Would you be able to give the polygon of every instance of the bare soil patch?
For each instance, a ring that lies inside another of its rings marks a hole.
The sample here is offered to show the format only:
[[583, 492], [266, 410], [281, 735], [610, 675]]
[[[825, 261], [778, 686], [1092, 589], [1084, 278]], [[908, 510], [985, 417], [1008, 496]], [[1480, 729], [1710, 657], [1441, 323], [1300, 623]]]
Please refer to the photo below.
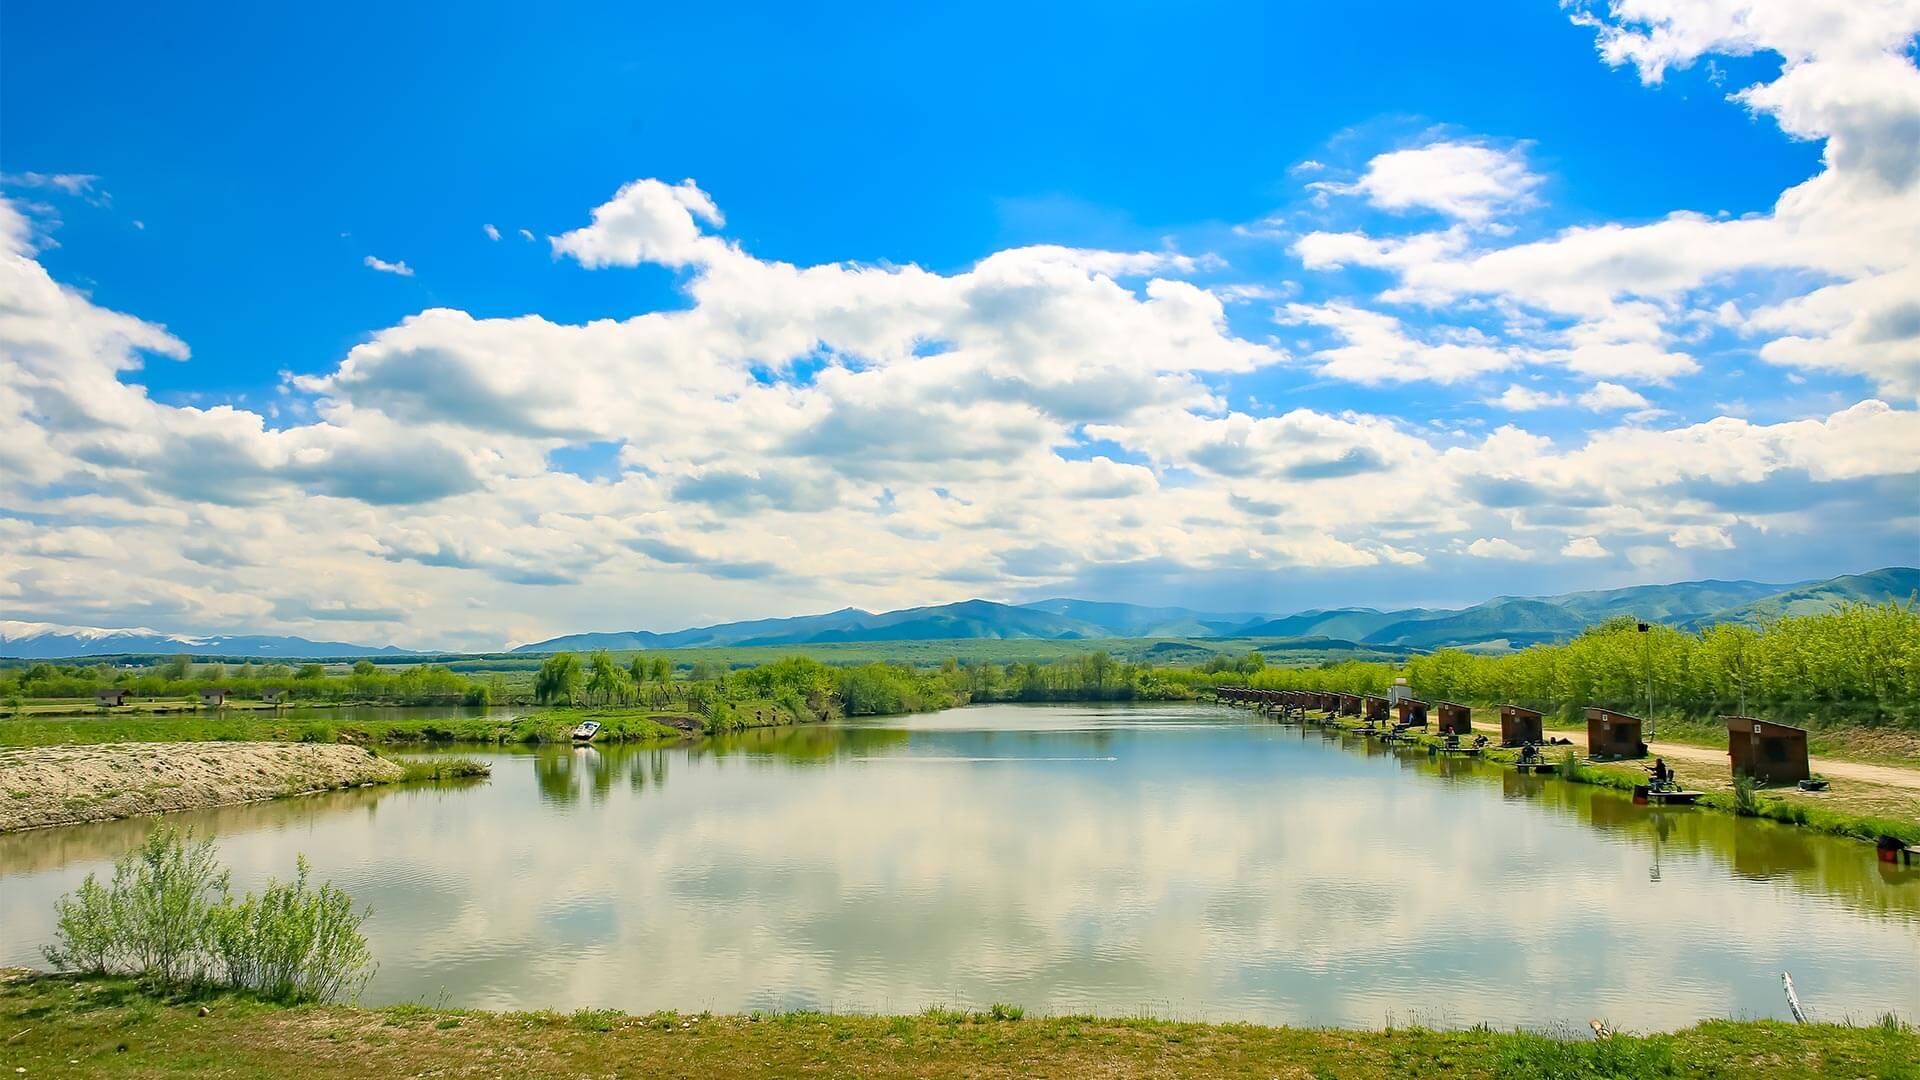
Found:
[[104, 820], [230, 804], [400, 780], [401, 766], [353, 745], [215, 742], [211, 743], [145, 743], [0, 749], [0, 832]]

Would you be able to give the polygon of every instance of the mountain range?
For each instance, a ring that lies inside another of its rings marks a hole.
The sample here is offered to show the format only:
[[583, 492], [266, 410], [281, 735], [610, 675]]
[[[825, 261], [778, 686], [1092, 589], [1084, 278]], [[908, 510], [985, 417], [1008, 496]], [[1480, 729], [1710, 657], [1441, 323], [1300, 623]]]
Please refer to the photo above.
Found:
[[[733, 622], [667, 632], [635, 631], [573, 634], [520, 646], [512, 652], [526, 654], [604, 649], [615, 651], [956, 639], [1086, 640], [1118, 638], [1217, 639], [1312, 639], [1334, 647], [1346, 644], [1382, 649], [1425, 650], [1444, 647], [1516, 648], [1569, 638], [1589, 626], [1620, 614], [1689, 629], [1722, 622], [1757, 624], [1780, 616], [1818, 613], [1852, 601], [1909, 601], [1920, 593], [1920, 568], [1894, 567], [1820, 581], [1783, 584], [1707, 580], [1533, 597], [1497, 597], [1464, 609], [1411, 608], [1395, 610], [1355, 607], [1313, 610], [1288, 614], [1224, 613], [1058, 598], [1016, 605], [978, 600], [876, 613], [850, 608], [818, 615]], [[190, 653], [203, 656], [274, 658], [407, 656], [411, 650], [267, 635], [193, 637], [140, 628], [110, 629], [0, 620], [0, 657], [42, 659], [98, 655]]]
[[514, 652], [537, 653], [599, 649], [624, 650], [795, 645], [906, 640], [1038, 638], [1056, 640], [1118, 638], [1311, 638], [1414, 650], [1466, 645], [1517, 647], [1571, 637], [1590, 625], [1621, 615], [1690, 629], [1718, 622], [1758, 623], [1777, 616], [1825, 611], [1848, 601], [1910, 600], [1920, 591], [1920, 568], [1894, 567], [1822, 581], [1780, 584], [1745, 581], [1700, 581], [1583, 592], [1544, 597], [1497, 597], [1465, 609], [1411, 609], [1337, 608], [1284, 615], [1230, 614], [1059, 598], [1015, 605], [979, 600], [877, 613], [851, 608], [819, 615], [718, 624], [670, 632], [633, 631], [568, 635], [521, 646]]
[[246, 635], [192, 637], [142, 628], [111, 629], [16, 621], [0, 621], [0, 657], [38, 659], [121, 654], [183, 653], [226, 657], [291, 658], [407, 655], [409, 651], [391, 645], [378, 647], [338, 642], [318, 642], [292, 636]]

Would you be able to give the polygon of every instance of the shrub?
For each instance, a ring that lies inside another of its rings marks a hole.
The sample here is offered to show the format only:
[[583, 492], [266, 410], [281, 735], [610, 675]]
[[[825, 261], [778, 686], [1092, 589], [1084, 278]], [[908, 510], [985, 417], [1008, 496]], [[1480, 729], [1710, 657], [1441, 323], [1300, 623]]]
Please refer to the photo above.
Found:
[[295, 880], [287, 884], [270, 879], [257, 899], [251, 894], [237, 904], [229, 900], [213, 910], [208, 925], [211, 950], [218, 957], [224, 984], [279, 1001], [325, 1001], [360, 989], [372, 972], [371, 954], [360, 929], [371, 910], [355, 913], [350, 897], [329, 882], [316, 889], [308, 887], [310, 868], [305, 856], [299, 856]]
[[1756, 794], [1756, 784], [1754, 779], [1749, 773], [1742, 771], [1735, 774], [1733, 784], [1734, 812], [1742, 816], [1757, 816], [1760, 812], [1760, 806]]
[[43, 951], [55, 968], [98, 974], [127, 973], [170, 987], [214, 983], [285, 1001], [325, 1000], [359, 990], [373, 969], [370, 952], [360, 927], [371, 912], [355, 913], [348, 895], [330, 884], [309, 887], [309, 865], [301, 856], [293, 883], [268, 882], [260, 896], [233, 900], [227, 872], [218, 865], [213, 844], [164, 825], [154, 830], [140, 847], [116, 859], [112, 881], [104, 886], [91, 874], [76, 892], [57, 900], [56, 943]]
[[218, 868], [211, 841], [194, 842], [190, 835], [163, 825], [150, 834], [142, 846], [116, 859], [111, 885], [103, 888], [91, 873], [76, 894], [57, 900], [56, 944], [44, 950], [47, 959], [57, 967], [100, 973], [121, 968], [168, 984], [195, 982], [212, 909], [227, 894], [227, 874]]

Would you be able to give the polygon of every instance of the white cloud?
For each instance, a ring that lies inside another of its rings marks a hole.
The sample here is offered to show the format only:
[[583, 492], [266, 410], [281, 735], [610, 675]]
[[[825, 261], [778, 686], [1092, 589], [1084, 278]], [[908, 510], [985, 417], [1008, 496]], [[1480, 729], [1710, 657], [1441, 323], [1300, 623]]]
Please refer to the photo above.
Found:
[[1475, 558], [1517, 561], [1529, 559], [1532, 555], [1527, 550], [1503, 538], [1478, 538], [1467, 545], [1466, 552]]
[[555, 257], [568, 256], [588, 268], [637, 265], [645, 261], [674, 267], [711, 262], [728, 251], [724, 241], [702, 233], [702, 223], [718, 228], [725, 222], [711, 198], [690, 180], [672, 186], [653, 179], [642, 179], [623, 186], [610, 201], [592, 210], [593, 224], [549, 239]]
[[521, 228], [516, 231], [523, 239], [530, 242], [534, 242], [538, 239], [531, 230], [525, 228]]
[[[1456, 228], [1396, 237], [1309, 231], [1290, 247], [1310, 270], [1369, 265], [1396, 277], [1382, 301], [1445, 309], [1468, 299], [1535, 314], [1561, 327], [1540, 358], [1602, 380], [1664, 383], [1699, 371], [1698, 360], [1674, 346], [1678, 324], [1724, 322], [1736, 281], [1765, 281], [1764, 292], [1782, 298], [1758, 311], [1740, 329], [1781, 335], [1758, 345], [1770, 363], [1865, 376], [1885, 394], [1920, 398], [1920, 325], [1903, 299], [1913, 294], [1920, 261], [1920, 73], [1907, 50], [1920, 26], [1920, 6], [1909, 0], [1824, 5], [1788, 0], [1622, 0], [1599, 12], [1581, 6], [1574, 20], [1595, 28], [1603, 60], [1634, 67], [1649, 84], [1713, 51], [1778, 54], [1784, 63], [1778, 76], [1739, 90], [1731, 100], [1773, 121], [1790, 137], [1824, 141], [1822, 172], [1782, 193], [1769, 213], [1726, 218], [1682, 208], [1645, 224], [1581, 224], [1544, 238], [1511, 244]], [[1424, 186], [1416, 179], [1404, 185], [1403, 199], [1415, 199]]]
[[1619, 384], [1603, 381], [1596, 384], [1578, 396], [1577, 401], [1582, 407], [1592, 411], [1640, 410], [1649, 408], [1650, 404], [1644, 396]]
[[[1485, 575], [1518, 575], [1515, 558], [1579, 560], [1622, 558], [1665, 571], [1720, 550], [1800, 551], [1838, 534], [1893, 545], [1919, 528], [1920, 413], [1873, 399], [1768, 423], [1730, 417], [1662, 429], [1635, 385], [1681, 380], [1720, 360], [1695, 333], [1708, 325], [1739, 333], [1768, 362], [1869, 378], [1889, 395], [1915, 392], [1913, 274], [1920, 220], [1902, 149], [1911, 63], [1879, 46], [1884, 34], [1817, 28], [1786, 49], [1787, 71], [1738, 102], [1827, 147], [1822, 173], [1782, 195], [1771, 213], [1725, 220], [1680, 211], [1640, 225], [1591, 223], [1515, 244], [1489, 225], [1538, 195], [1538, 178], [1485, 169], [1421, 202], [1404, 178], [1436, 157], [1379, 161], [1362, 196], [1453, 215], [1452, 226], [1398, 236], [1311, 232], [1292, 247], [1308, 268], [1376, 267], [1391, 283], [1379, 297], [1287, 304], [1266, 336], [1242, 337], [1229, 303], [1298, 295], [1288, 282], [1209, 286], [1221, 264], [1204, 253], [1018, 247], [957, 268], [764, 261], [725, 236], [721, 210], [696, 184], [636, 180], [550, 242], [554, 254], [596, 268], [652, 263], [681, 270], [679, 301], [657, 312], [574, 323], [431, 308], [367, 333], [332, 366], [288, 380], [268, 413], [211, 398], [188, 407], [156, 401], [142, 386], [141, 366], [188, 356], [177, 336], [56, 282], [34, 256], [35, 227], [14, 203], [0, 203], [0, 500], [28, 518], [0, 519], [0, 592], [10, 611], [61, 622], [141, 622], [194, 632], [375, 616], [367, 635], [470, 648], [590, 626], [666, 626], [854, 603], [873, 608], [956, 599], [1016, 580], [1037, 588], [1150, 566], [1276, 582], [1318, 567], [1373, 574], [1439, 557], [1481, 556]], [[1560, 405], [1629, 413], [1637, 423], [1588, 434], [1567, 425], [1477, 427], [1471, 409], [1505, 385], [1491, 403], [1514, 412]], [[1237, 407], [1315, 389], [1293, 366], [1362, 385], [1451, 384], [1282, 406]], [[1644, 72], [1670, 70], [1694, 47], [1650, 39], [1615, 49]], [[1791, 22], [1777, 5], [1752, 19]]]
[[1422, 381], [1452, 383], [1515, 366], [1520, 361], [1512, 352], [1469, 336], [1463, 341], [1427, 342], [1415, 339], [1398, 319], [1382, 313], [1339, 303], [1318, 305], [1294, 303], [1283, 309], [1283, 322], [1325, 327], [1343, 340], [1344, 344], [1312, 352], [1322, 375], [1364, 384]]
[[389, 262], [368, 254], [362, 261], [365, 266], [376, 271], [408, 277], [414, 276], [414, 271], [404, 260], [395, 262]]
[[35, 188], [51, 188], [72, 196], [82, 196], [96, 193], [99, 176], [91, 174], [23, 172], [0, 174], [0, 186]]
[[1510, 386], [1499, 396], [1488, 403], [1510, 411], [1523, 412], [1564, 405], [1568, 401], [1564, 394], [1539, 391], [1515, 384]]
[[1532, 205], [1541, 178], [1528, 170], [1520, 153], [1468, 142], [1437, 141], [1424, 146], [1381, 154], [1371, 159], [1364, 174], [1350, 185], [1324, 181], [1314, 186], [1333, 193], [1362, 195], [1374, 206], [1395, 211], [1430, 210], [1471, 223], [1481, 223], [1503, 212]]
[[1583, 559], [1602, 558], [1607, 556], [1608, 552], [1594, 536], [1584, 536], [1569, 540], [1561, 549], [1560, 554], [1566, 557]]
[[1669, 541], [1676, 547], [1686, 549], [1704, 549], [1725, 550], [1734, 548], [1734, 543], [1724, 528], [1705, 525], [1685, 525], [1669, 534]]
[[490, 241], [497, 241], [501, 239], [501, 234], [498, 228], [492, 223], [483, 224], [483, 232]]

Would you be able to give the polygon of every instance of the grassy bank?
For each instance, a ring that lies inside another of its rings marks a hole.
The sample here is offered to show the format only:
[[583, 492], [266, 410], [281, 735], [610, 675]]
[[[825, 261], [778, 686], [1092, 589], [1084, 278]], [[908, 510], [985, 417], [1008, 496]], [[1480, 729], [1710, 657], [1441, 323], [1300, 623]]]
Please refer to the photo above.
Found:
[[[1741, 797], [1730, 779], [1708, 778], [1682, 764], [1685, 786], [1706, 791], [1697, 807], [1760, 818], [1869, 842], [1888, 834], [1920, 845], [1920, 820], [1872, 812], [1878, 803], [1850, 801], [1858, 797], [1845, 791], [1822, 793], [1819, 798], [1838, 801], [1838, 805], [1810, 805], [1807, 797], [1791, 789], [1760, 789]], [[1557, 765], [1554, 776], [1563, 781], [1593, 785], [1630, 793], [1636, 786], [1648, 782], [1647, 766], [1651, 761], [1592, 764], [1580, 762], [1578, 754], [1547, 747], [1546, 756]], [[1519, 752], [1488, 745], [1478, 758], [1505, 766], [1517, 759]], [[1410, 747], [1425, 749], [1443, 744], [1444, 736], [1416, 730], [1410, 732]], [[1340, 717], [1335, 725], [1351, 731], [1360, 725], [1354, 717]]]
[[1027, 1018], [1008, 1005], [977, 1012], [938, 1009], [910, 1016], [621, 1014], [613, 1011], [498, 1013], [417, 1007], [278, 1006], [236, 994], [155, 996], [127, 980], [15, 975], [0, 992], [0, 1073], [24, 1068], [25, 1075], [112, 1076], [334, 1077], [438, 1075], [737, 1077], [807, 1076], [932, 1077], [1101, 1076], [1337, 1077], [1346, 1080], [1431, 1075], [1467, 1078], [1693, 1077], [1760, 1078], [1820, 1076], [1920, 1078], [1920, 1041], [1910, 1027], [1890, 1023], [1860, 1027], [1712, 1021], [1668, 1035], [1563, 1040], [1515, 1032], [1423, 1030], [1358, 1031], [1067, 1017]]
[[[1910, 844], [1920, 843], [1920, 821], [1854, 812], [1844, 809], [1807, 805], [1804, 801], [1772, 795], [1765, 789], [1751, 790], [1745, 795], [1730, 782], [1723, 790], [1706, 790], [1696, 806], [1810, 828], [1822, 832], [1871, 842], [1883, 835], [1893, 835]], [[1555, 774], [1566, 780], [1629, 792], [1648, 781], [1647, 771], [1640, 763], [1568, 764], [1561, 758]], [[1689, 775], [1686, 786], [1711, 788], [1724, 786], [1717, 783], [1703, 783]]]
[[363, 745], [461, 742], [483, 744], [564, 742], [581, 719], [598, 719], [603, 725], [599, 741], [640, 742], [682, 739], [688, 731], [705, 731], [706, 717], [695, 714], [660, 710], [598, 710], [562, 709], [509, 719], [482, 717], [355, 720], [331, 717], [293, 717], [263, 713], [247, 713], [165, 716], [111, 714], [72, 718], [0, 720], [0, 746], [81, 745], [128, 742], [284, 741], [316, 743], [350, 742]]

